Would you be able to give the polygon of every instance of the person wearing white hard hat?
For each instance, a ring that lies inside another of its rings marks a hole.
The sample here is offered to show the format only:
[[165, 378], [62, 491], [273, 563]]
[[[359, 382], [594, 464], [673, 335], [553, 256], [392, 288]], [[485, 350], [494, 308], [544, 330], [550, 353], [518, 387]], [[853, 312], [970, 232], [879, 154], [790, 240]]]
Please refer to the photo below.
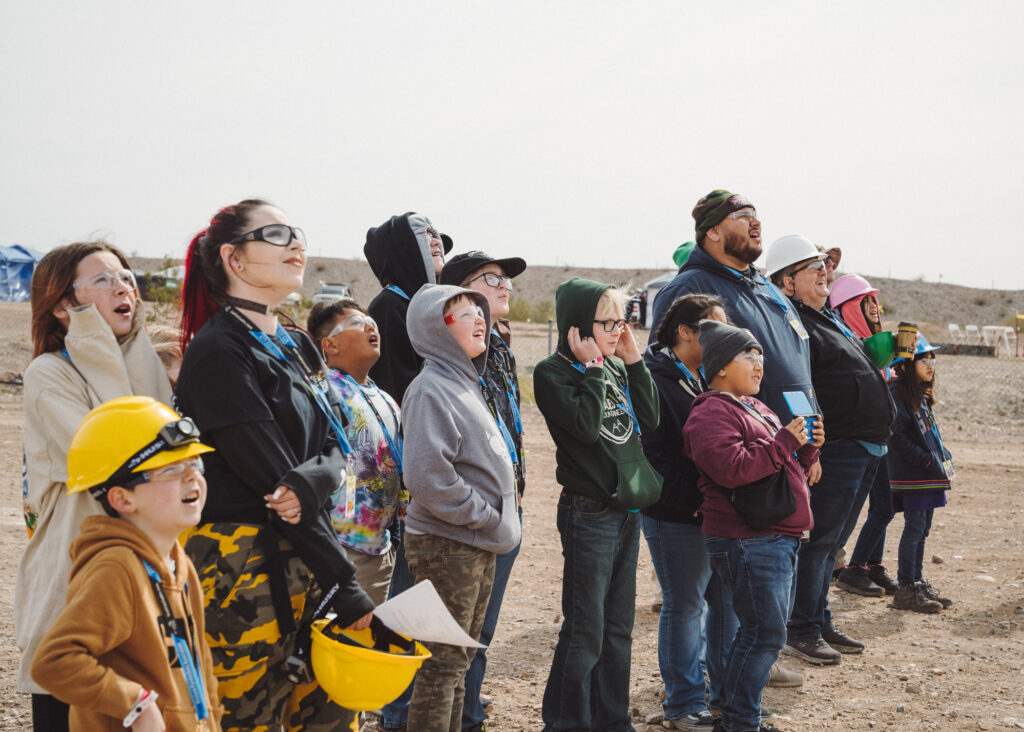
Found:
[[824, 255], [808, 238], [794, 234], [778, 238], [767, 250], [767, 267], [773, 282], [790, 298], [809, 334], [811, 374], [826, 427], [826, 440], [820, 451], [821, 480], [811, 488], [811, 507], [815, 522], [808, 541], [800, 545], [794, 603], [787, 628], [787, 642], [784, 652], [816, 665], [838, 664], [842, 653], [862, 653], [864, 645], [836, 628], [828, 604], [828, 593], [836, 552], [850, 537], [883, 455], [896, 412], [885, 381], [849, 326], [826, 306], [829, 293]]

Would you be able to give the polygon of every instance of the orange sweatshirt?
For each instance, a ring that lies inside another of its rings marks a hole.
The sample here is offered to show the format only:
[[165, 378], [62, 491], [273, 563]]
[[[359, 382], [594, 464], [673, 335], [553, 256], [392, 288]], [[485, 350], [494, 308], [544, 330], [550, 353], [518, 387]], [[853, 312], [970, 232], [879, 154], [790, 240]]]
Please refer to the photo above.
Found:
[[148, 537], [128, 521], [106, 516], [90, 516], [82, 522], [81, 533], [71, 544], [72, 567], [65, 608], [44, 637], [30, 666], [33, 679], [57, 698], [71, 705], [70, 730], [86, 732], [123, 731], [122, 720], [128, 715], [142, 688], [158, 692], [157, 703], [169, 732], [194, 732], [201, 729], [180, 665], [171, 666], [173, 644], [156, 620], [162, 614], [152, 585], [141, 560], [145, 559], [160, 575], [164, 592], [175, 617], [189, 622], [195, 633], [197, 661], [204, 683], [211, 717], [206, 728], [217, 732], [222, 709], [212, 701], [218, 699], [210, 652], [205, 640], [202, 594], [195, 568], [177, 543], [170, 554], [175, 564], [174, 575]]

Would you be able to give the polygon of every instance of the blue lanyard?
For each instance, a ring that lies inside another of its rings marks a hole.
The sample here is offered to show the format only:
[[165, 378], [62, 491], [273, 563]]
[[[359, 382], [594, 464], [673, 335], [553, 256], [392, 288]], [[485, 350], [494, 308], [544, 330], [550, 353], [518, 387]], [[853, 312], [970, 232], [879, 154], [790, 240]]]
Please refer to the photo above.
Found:
[[627, 385], [622, 385], [622, 389], [625, 397], [625, 402], [618, 402], [616, 405], [628, 413], [633, 422], [635, 431], [638, 436], [641, 432], [638, 421], [635, 414], [631, 400], [629, 390]]
[[[693, 384], [698, 385], [700, 384], [700, 380], [677, 358], [673, 357], [676, 365]], [[704, 372], [703, 365], [697, 368], [701, 378], [706, 380]]]
[[402, 289], [395, 285], [389, 285], [384, 289], [390, 290], [409, 302], [410, 298]]
[[[146, 560], [142, 559], [145, 570], [151, 581], [163, 617], [159, 619], [162, 629], [166, 629], [173, 643], [177, 658], [183, 671], [191, 700], [197, 716], [200, 721], [208, 719], [210, 715], [207, 707], [205, 685], [197, 667], [197, 663], [188, 642], [181, 633], [175, 632], [181, 622], [174, 616], [162, 587], [160, 576]], [[192, 630], [186, 618], [184, 631], [186, 635]], [[185, 588], [186, 604], [188, 591], [187, 584]]]
[[494, 401], [487, 386], [482, 377], [478, 375], [478, 378], [484, 398], [499, 429], [506, 444], [513, 465], [518, 464], [518, 456], [516, 448], [505, 422], [496, 408]]
[[738, 398], [735, 400], [753, 415], [760, 421], [770, 426], [776, 433], [782, 429], [781, 423], [777, 419], [770, 415], [766, 415], [755, 409], [755, 408]]
[[[301, 368], [304, 386], [328, 421], [331, 428], [337, 438], [344, 455], [351, 456], [352, 449], [341, 421], [332, 409], [324, 388], [318, 384], [313, 383], [312, 371], [295, 342], [281, 325], [277, 324], [275, 336], [296, 356]], [[293, 364], [267, 334], [255, 327], [249, 319], [229, 305], [227, 310], [247, 328], [250, 335], [275, 357], [286, 365]]]
[[[502, 377], [513, 415], [515, 425], [518, 435], [523, 436], [523, 429], [518, 401], [519, 397], [518, 391], [512, 381], [507, 374], [505, 369], [499, 366], [499, 371]], [[493, 328], [490, 333], [495, 336], [500, 345], [499, 347], [504, 350], [511, 356], [510, 350], [498, 333]]]
[[861, 342], [837, 314], [825, 308], [820, 311], [828, 317], [831, 321], [837, 325], [846, 337], [855, 343], [860, 344]]
[[753, 285], [762, 287], [767, 289], [768, 293], [775, 302], [784, 312], [788, 313], [790, 309], [788, 305], [782, 297], [775, 286], [770, 283], [766, 278], [755, 271], [755, 276], [760, 277], [760, 281], [753, 276], [749, 276], [730, 267], [722, 265], [724, 269], [733, 274], [738, 278], [742, 280], [749, 280]]
[[[402, 464], [402, 445], [396, 445], [381, 415], [374, 406], [371, 396], [367, 394], [367, 389], [356, 381], [351, 375], [345, 374], [344, 378], [358, 389], [363, 399], [376, 418], [383, 432], [392, 456], [395, 461], [398, 472], [401, 476], [403, 471]], [[394, 419], [397, 428], [399, 424], [398, 417], [385, 397], [376, 384], [371, 381], [370, 386], [388, 407]], [[398, 440], [402, 441], [401, 435], [397, 434]]]
[[928, 426], [936, 439], [938, 443], [943, 460], [947, 459], [946, 457], [948, 454], [951, 461], [951, 455], [945, 448], [932, 413], [924, 400], [922, 400], [920, 414], [923, 415], [922, 419], [927, 421]]

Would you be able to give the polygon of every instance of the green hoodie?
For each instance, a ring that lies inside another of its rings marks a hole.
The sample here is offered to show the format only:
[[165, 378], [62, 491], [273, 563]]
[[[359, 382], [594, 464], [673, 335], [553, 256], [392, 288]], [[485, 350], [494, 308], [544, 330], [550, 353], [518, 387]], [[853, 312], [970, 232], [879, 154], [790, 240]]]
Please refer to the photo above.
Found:
[[570, 327], [578, 327], [582, 337], [592, 337], [594, 316], [601, 296], [610, 285], [574, 277], [558, 286], [556, 293], [556, 315], [559, 333], [558, 352], [539, 362], [534, 371], [534, 392], [538, 407], [544, 416], [556, 447], [556, 481], [569, 492], [597, 500], [619, 509], [638, 509], [654, 503], [660, 496], [662, 479], [649, 463], [643, 453], [634, 420], [629, 414], [633, 410], [641, 431], [656, 429], [659, 419], [658, 396], [649, 372], [643, 360], [627, 366], [615, 358], [606, 358], [601, 365], [584, 370], [567, 344]]

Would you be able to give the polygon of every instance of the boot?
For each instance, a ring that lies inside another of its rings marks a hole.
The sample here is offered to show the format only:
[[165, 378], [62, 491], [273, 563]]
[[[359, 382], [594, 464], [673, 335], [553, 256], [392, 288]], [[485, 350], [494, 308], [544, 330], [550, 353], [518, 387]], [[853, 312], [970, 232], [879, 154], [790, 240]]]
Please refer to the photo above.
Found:
[[942, 605], [943, 609], [949, 608], [953, 604], [952, 600], [946, 597], [943, 597], [938, 589], [926, 581], [922, 581], [924, 588], [924, 593], [927, 598], [938, 602]]
[[844, 568], [836, 581], [836, 585], [839, 589], [856, 594], [869, 597], [880, 597], [885, 594], [885, 590], [873, 582], [869, 575], [868, 570], [861, 566], [851, 565]]
[[883, 588], [886, 595], [890, 596], [895, 595], [899, 586], [897, 582], [887, 574], [885, 567], [880, 563], [873, 563], [868, 565], [868, 576], [873, 583]]
[[784, 668], [778, 659], [771, 667], [769, 680], [767, 686], [777, 688], [793, 688], [802, 686], [804, 682], [803, 674]]
[[923, 583], [918, 582], [899, 587], [893, 599], [892, 605], [895, 609], [908, 610], [924, 613], [936, 613], [942, 610], [942, 604], [935, 600], [929, 599], [925, 594]]

